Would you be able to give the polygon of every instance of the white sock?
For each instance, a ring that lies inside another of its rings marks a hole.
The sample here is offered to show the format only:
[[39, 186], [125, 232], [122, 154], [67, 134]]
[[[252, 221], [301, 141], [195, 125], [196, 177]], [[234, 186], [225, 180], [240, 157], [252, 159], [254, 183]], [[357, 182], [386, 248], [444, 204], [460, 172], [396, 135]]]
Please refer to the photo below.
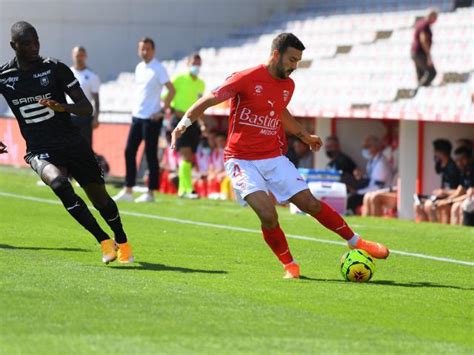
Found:
[[352, 238], [347, 241], [350, 246], [355, 246], [360, 238], [360, 236], [356, 233], [355, 233]]

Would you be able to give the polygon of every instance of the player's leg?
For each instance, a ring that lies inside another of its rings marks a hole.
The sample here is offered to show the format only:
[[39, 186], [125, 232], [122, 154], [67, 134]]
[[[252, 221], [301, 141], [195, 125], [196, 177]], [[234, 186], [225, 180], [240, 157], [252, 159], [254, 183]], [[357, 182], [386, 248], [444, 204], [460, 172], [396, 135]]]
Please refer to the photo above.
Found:
[[396, 192], [375, 192], [372, 199], [373, 206], [372, 208], [373, 212], [373, 216], [382, 216], [384, 212], [384, 209], [390, 209], [395, 210], [397, 207], [397, 196]]
[[423, 206], [423, 210], [426, 216], [427, 216], [427, 220], [431, 222], [437, 222], [438, 220], [438, 214], [436, 208], [432, 200], [426, 200]]
[[84, 186], [84, 190], [90, 200], [114, 233], [114, 238], [118, 248], [118, 254], [119, 262], [124, 263], [134, 262], [134, 259], [131, 247], [128, 242], [126, 234], [123, 228], [120, 214], [117, 205], [107, 192], [104, 184], [96, 182], [92, 182]]
[[299, 278], [299, 266], [295, 263], [292, 255], [290, 251], [286, 237], [278, 222], [278, 217], [276, 209], [272, 200], [265, 191], [256, 191], [245, 197], [245, 200], [257, 215], [261, 223], [261, 228], [264, 239], [267, 244], [283, 265], [286, 271], [285, 278]]
[[244, 204], [249, 204], [256, 213], [261, 223], [262, 233], [265, 241], [280, 261], [284, 266], [286, 271], [285, 277], [289, 277], [294, 278], [299, 277], [299, 266], [294, 261], [288, 246], [285, 235], [278, 223], [278, 216], [273, 202], [266, 192], [266, 182], [253, 162], [244, 160], [234, 159], [230, 159], [225, 164], [226, 173], [229, 177], [237, 199]]
[[452, 205], [453, 204], [446, 204], [448, 205], [437, 206], [436, 209], [437, 217], [439, 222], [443, 224], [450, 224], [451, 209]]
[[178, 195], [181, 197], [185, 197], [192, 196], [193, 191], [192, 176], [192, 166], [193, 152], [191, 146], [182, 146], [179, 148], [179, 152], [181, 159], [179, 163], [178, 172], [179, 181], [178, 184]]
[[453, 225], [462, 225], [462, 206], [463, 202], [461, 201], [462, 202], [457, 202], [453, 203], [451, 210], [451, 214], [450, 223]]
[[179, 178], [178, 195], [181, 197], [193, 199], [199, 196], [192, 192], [194, 191], [192, 180], [192, 167], [194, 155], [198, 146], [201, 134], [200, 128], [198, 122], [196, 122], [191, 125], [177, 142], [177, 146], [181, 158], [179, 163], [178, 174]]
[[[91, 148], [86, 143], [80, 143], [71, 148], [68, 158], [68, 165], [71, 175], [80, 185], [84, 190], [95, 207], [114, 232], [115, 240], [107, 243], [103, 248], [104, 253], [103, 262], [109, 262], [115, 260], [118, 256], [120, 262], [132, 262], [133, 260], [131, 249], [128, 244], [126, 235], [123, 229], [116, 203], [114, 202], [106, 191], [103, 176], [103, 172]], [[122, 256], [126, 253], [126, 257]]]
[[156, 121], [148, 120], [143, 123], [143, 135], [145, 142], [145, 153], [147, 161], [149, 173], [148, 180], [148, 191], [144, 194], [136, 199], [135, 202], [154, 202], [154, 191], [159, 189], [159, 173], [158, 150], [158, 141], [162, 125], [162, 120]]
[[116, 201], [133, 201], [133, 197], [132, 193], [136, 182], [137, 167], [136, 164], [136, 157], [138, 149], [143, 137], [142, 132], [142, 126], [144, 120], [133, 117], [128, 136], [125, 151], [126, 172], [125, 185], [124, 189], [117, 194], [113, 199]]
[[363, 216], [372, 216], [373, 214], [372, 208], [373, 206], [373, 201], [374, 193], [376, 192], [369, 192], [365, 194], [363, 198], [363, 202], [361, 214]]
[[362, 249], [366, 251], [375, 258], [387, 258], [389, 254], [389, 250], [384, 246], [382, 244], [364, 240], [350, 228], [341, 215], [338, 213], [330, 206], [323, 201], [316, 199], [308, 189], [296, 193], [290, 200], [293, 203], [301, 210], [314, 217], [320, 223], [328, 229], [336, 233], [348, 242], [348, 245], [352, 248]]
[[[96, 220], [87, 207], [85, 203], [75, 192], [67, 177], [67, 172], [65, 168], [58, 167], [50, 163], [35, 156], [29, 160], [31, 167], [52, 190], [61, 201], [69, 214], [88, 231], [92, 234], [101, 245], [103, 249], [113, 244], [113, 242], [106, 233], [99, 225]], [[109, 258], [103, 262], [111, 261]]]
[[414, 205], [415, 217], [415, 221], [420, 222], [428, 221], [428, 216], [425, 211], [425, 205], [426, 201], [424, 201], [420, 203], [415, 202]]

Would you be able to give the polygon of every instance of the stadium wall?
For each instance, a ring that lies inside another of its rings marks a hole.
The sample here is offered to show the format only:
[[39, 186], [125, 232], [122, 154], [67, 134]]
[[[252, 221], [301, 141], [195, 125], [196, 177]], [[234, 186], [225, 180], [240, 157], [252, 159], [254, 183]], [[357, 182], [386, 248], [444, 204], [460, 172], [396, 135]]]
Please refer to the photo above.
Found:
[[103, 81], [114, 79], [119, 72], [133, 71], [138, 59], [136, 54], [137, 42], [142, 36], [151, 36], [157, 43], [157, 56], [161, 59], [169, 59], [189, 52], [212, 41], [222, 40], [239, 28], [256, 25], [275, 15], [279, 15], [303, 6], [307, 0], [126, 0], [0, 0], [0, 63], [11, 59], [12, 51], [9, 45], [9, 31], [11, 24], [22, 19], [31, 22], [38, 30], [42, 46], [41, 51], [42, 55], [56, 57], [69, 64], [71, 48], [78, 44], [84, 45], [89, 51], [89, 66], [98, 72]]

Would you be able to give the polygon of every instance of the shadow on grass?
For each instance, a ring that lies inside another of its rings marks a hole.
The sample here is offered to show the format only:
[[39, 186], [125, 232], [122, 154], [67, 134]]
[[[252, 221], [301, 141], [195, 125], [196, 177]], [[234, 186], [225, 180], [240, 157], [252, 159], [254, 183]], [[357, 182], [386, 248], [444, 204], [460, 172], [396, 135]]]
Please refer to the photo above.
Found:
[[215, 270], [195, 269], [175, 266], [171, 266], [163, 264], [158, 264], [146, 262], [138, 262], [132, 265], [116, 266], [110, 266], [110, 268], [118, 269], [133, 270], [137, 270], [160, 271], [166, 271], [186, 273], [196, 273], [217, 274], [227, 274], [227, 271], [219, 270]]
[[0, 249], [21, 250], [44, 250], [61, 251], [82, 252], [91, 252], [91, 250], [79, 248], [61, 248], [49, 247], [19, 246], [14, 246], [6, 244], [0, 244]]
[[[368, 282], [368, 285], [372, 285], [393, 286], [397, 287], [420, 288], [444, 288], [461, 290], [468, 291], [474, 291], [474, 288], [467, 287], [463, 287], [452, 285], [447, 285], [439, 284], [428, 282], [405, 282], [407, 283], [392, 281], [394, 280], [375, 280]], [[347, 281], [336, 279], [322, 279], [312, 278], [304, 276], [299, 277], [301, 280], [322, 282], [339, 283], [347, 283]]]

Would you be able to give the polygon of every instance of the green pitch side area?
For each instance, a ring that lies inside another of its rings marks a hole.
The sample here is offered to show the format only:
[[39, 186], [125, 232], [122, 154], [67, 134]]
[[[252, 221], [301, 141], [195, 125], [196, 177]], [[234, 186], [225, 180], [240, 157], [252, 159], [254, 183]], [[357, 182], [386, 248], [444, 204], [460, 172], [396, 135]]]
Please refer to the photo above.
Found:
[[48, 188], [36, 186], [37, 177], [29, 171], [1, 167], [0, 173], [0, 354], [13, 354], [199, 353], [210, 354], [247, 353], [257, 354], [300, 353], [473, 353], [474, 265], [474, 228], [422, 224], [388, 219], [348, 218], [348, 222], [364, 237], [382, 242], [394, 250], [410, 254], [393, 253], [387, 261], [376, 261], [377, 270], [372, 281], [366, 284], [354, 284], [343, 281], [339, 269], [339, 258], [346, 250], [338, 236], [318, 225], [312, 218], [290, 215], [286, 209], [279, 208], [281, 225], [290, 237], [288, 241], [305, 277], [300, 280], [282, 280], [283, 270], [259, 234], [259, 224], [252, 212], [231, 202], [185, 201], [172, 196], [158, 196], [155, 204], [120, 203], [123, 220], [135, 253], [136, 264], [102, 266], [99, 246], [65, 211]]

